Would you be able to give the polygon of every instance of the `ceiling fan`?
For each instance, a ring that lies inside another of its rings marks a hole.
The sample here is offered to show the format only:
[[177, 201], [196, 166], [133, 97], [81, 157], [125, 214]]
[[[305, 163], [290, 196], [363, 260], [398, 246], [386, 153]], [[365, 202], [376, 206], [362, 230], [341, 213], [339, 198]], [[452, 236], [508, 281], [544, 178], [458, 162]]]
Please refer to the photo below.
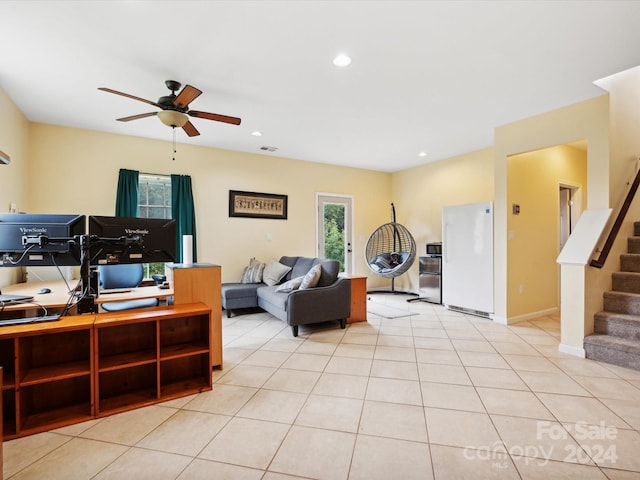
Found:
[[116, 119], [119, 121], [126, 122], [152, 116], [157, 116], [165, 125], [175, 128], [182, 128], [189, 137], [196, 136], [200, 134], [193, 124], [189, 121], [189, 117], [199, 118], [237, 125], [241, 123], [240, 118], [194, 110], [189, 110], [189, 104], [203, 93], [202, 91], [190, 85], [186, 85], [176, 96], [176, 92], [181, 89], [181, 83], [174, 80], [168, 80], [164, 83], [171, 92], [170, 95], [162, 96], [155, 102], [142, 98], [108, 88], [100, 87], [99, 90], [119, 95], [146, 103], [157, 107], [162, 110], [158, 112], [152, 112], [134, 115]]

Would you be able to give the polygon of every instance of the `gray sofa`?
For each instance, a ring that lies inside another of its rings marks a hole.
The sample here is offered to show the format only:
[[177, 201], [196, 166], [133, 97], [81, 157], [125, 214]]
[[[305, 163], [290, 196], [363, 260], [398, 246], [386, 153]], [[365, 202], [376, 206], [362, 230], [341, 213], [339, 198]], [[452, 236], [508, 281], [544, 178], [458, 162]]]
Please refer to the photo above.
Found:
[[[292, 327], [293, 337], [298, 336], [298, 326], [303, 325], [336, 320], [340, 322], [341, 328], [345, 328], [347, 319], [350, 315], [351, 295], [350, 279], [339, 277], [339, 261], [316, 258], [282, 256], [278, 262], [292, 268], [276, 285], [269, 286], [264, 283], [226, 283], [222, 285], [222, 306], [227, 312], [227, 316], [231, 318], [233, 310], [260, 307]], [[281, 291], [283, 284], [305, 276], [315, 265], [320, 265], [320, 275], [317, 285], [311, 288]]]

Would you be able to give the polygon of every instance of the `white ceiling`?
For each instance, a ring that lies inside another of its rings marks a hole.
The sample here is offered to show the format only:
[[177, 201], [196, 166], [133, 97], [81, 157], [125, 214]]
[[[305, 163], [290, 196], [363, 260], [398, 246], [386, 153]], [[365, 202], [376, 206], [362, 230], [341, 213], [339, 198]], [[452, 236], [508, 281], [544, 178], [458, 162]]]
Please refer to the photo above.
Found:
[[[197, 87], [205, 92], [190, 105], [191, 109], [242, 117], [242, 125], [236, 126], [200, 119], [191, 120], [202, 135], [190, 138], [178, 130], [178, 142], [263, 154], [262, 145], [279, 148], [270, 155], [384, 171], [395, 171], [491, 146], [495, 127], [603, 94], [593, 81], [640, 64], [640, 2], [636, 1], [229, 1], [4, 1], [0, 2], [0, 85], [31, 121], [171, 141], [171, 130], [154, 117], [123, 123], [114, 119], [155, 110], [154, 106], [97, 90], [104, 86], [154, 101], [169, 93], [163, 82], [169, 78]], [[354, 59], [350, 67], [340, 69], [331, 64], [334, 55], [345, 51]], [[263, 132], [262, 138], [250, 135], [256, 129]]]

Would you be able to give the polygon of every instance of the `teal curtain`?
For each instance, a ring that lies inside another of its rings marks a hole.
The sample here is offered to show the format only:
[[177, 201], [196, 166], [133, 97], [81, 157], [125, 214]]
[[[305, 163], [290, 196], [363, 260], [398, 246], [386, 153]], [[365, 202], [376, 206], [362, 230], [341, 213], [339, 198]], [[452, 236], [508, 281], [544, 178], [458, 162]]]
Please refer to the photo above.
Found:
[[182, 245], [182, 235], [192, 235], [193, 239], [193, 262], [197, 262], [196, 235], [196, 223], [192, 189], [192, 184], [190, 176], [171, 174], [171, 181], [172, 209], [172, 218], [176, 220], [176, 261], [182, 262], [183, 258]]
[[138, 186], [139, 172], [134, 170], [120, 169], [119, 172], [118, 184], [116, 198], [115, 215], [121, 217], [138, 217]]

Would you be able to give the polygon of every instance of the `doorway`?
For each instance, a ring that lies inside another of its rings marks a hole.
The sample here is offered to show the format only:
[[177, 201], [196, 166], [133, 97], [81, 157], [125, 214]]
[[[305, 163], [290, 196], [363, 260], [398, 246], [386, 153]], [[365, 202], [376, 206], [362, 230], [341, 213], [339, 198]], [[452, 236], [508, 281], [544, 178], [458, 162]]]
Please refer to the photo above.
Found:
[[340, 261], [340, 273], [351, 274], [353, 270], [352, 232], [353, 218], [353, 197], [325, 194], [317, 194], [317, 233], [318, 257]]
[[557, 258], [561, 248], [574, 230], [584, 204], [585, 190], [587, 183], [587, 151], [572, 145], [558, 145], [538, 150], [516, 154], [509, 157], [507, 163], [507, 204], [515, 206], [507, 219], [507, 276], [509, 280], [507, 287], [507, 316], [510, 322], [557, 314], [560, 307], [560, 279]]
[[562, 251], [564, 246], [572, 232], [578, 217], [576, 213], [576, 194], [578, 190], [578, 187], [564, 184], [560, 184], [559, 189], [559, 248], [558, 252]]

